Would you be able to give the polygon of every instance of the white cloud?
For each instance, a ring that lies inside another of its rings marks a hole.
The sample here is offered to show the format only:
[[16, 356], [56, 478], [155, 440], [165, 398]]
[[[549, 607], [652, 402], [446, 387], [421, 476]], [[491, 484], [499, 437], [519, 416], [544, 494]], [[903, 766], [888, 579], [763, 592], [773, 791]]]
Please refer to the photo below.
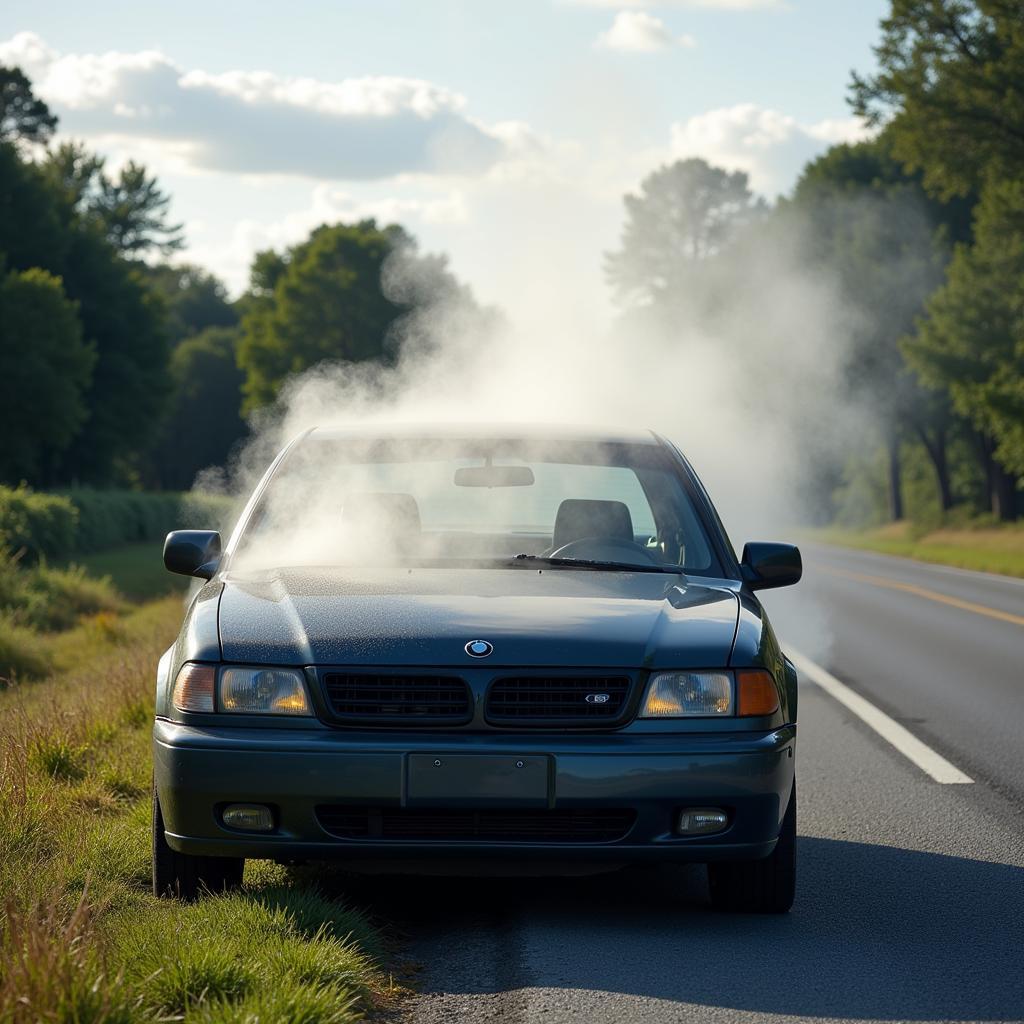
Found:
[[671, 127], [671, 145], [673, 158], [698, 156], [717, 166], [748, 172], [753, 190], [772, 195], [789, 188], [804, 164], [828, 145], [839, 142], [860, 140], [870, 135], [869, 129], [858, 119], [833, 119], [803, 125], [795, 117], [749, 103], [712, 110]]
[[171, 146], [195, 168], [255, 174], [286, 174], [337, 179], [374, 179], [405, 173], [479, 173], [505, 156], [505, 145], [496, 133], [467, 115], [465, 97], [425, 80], [389, 76], [372, 76], [331, 81], [286, 77], [263, 71], [231, 71], [215, 75], [197, 69], [185, 70], [159, 51], [93, 54], [61, 54], [34, 33], [21, 33], [0, 44], [0, 62], [23, 66], [38, 92], [59, 114], [63, 129], [95, 138], [157, 141]]
[[692, 36], [686, 35], [676, 38], [671, 31], [660, 19], [641, 11], [622, 11], [616, 15], [611, 27], [599, 36], [595, 43], [597, 48], [626, 52], [653, 52], [670, 48], [676, 45], [691, 47], [696, 44]]

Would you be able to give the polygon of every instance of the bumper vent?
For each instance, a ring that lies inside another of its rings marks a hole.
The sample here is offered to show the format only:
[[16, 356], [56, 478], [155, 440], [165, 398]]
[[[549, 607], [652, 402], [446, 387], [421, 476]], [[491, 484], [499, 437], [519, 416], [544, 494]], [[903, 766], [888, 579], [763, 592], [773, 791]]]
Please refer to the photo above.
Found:
[[540, 676], [498, 678], [487, 693], [486, 718], [492, 724], [514, 724], [523, 726], [572, 725], [596, 727], [618, 725], [622, 719], [630, 692], [631, 680], [626, 677]]
[[624, 839], [635, 822], [636, 812], [630, 809], [504, 810], [491, 809], [373, 808], [333, 805], [316, 807], [317, 819], [324, 830], [337, 839], [373, 841], [406, 841], [540, 843], [606, 843]]
[[404, 724], [412, 726], [422, 723], [458, 724], [467, 722], [471, 716], [472, 706], [470, 691], [465, 681], [459, 677], [424, 675], [359, 674], [328, 672], [322, 676], [325, 696], [335, 717], [346, 721], [370, 724]]

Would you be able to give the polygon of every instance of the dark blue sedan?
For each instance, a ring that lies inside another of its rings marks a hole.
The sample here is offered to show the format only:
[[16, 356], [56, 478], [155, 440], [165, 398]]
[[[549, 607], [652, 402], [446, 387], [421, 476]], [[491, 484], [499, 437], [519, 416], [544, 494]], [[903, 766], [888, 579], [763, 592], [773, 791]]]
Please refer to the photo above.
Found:
[[712, 903], [726, 910], [782, 912], [794, 895], [796, 674], [784, 656], [754, 591], [796, 583], [802, 573], [799, 552], [787, 544], [749, 543], [738, 561], [705, 490], [678, 449], [654, 433], [607, 437], [565, 429], [313, 429], [290, 443], [266, 472], [225, 546], [215, 531], [170, 533], [163, 553], [168, 570], [201, 578], [178, 638], [159, 663], [154, 741], [154, 891], [189, 898], [239, 883], [246, 857], [294, 860], [344, 859], [355, 868], [407, 870], [456, 862], [483, 871], [513, 862], [552, 871], [581, 862], [612, 867], [637, 861], [707, 863]]

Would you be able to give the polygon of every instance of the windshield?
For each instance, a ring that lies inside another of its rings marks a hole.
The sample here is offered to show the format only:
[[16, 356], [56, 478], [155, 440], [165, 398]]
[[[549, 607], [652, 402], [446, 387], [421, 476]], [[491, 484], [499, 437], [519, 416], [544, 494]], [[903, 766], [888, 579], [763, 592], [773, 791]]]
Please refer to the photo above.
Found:
[[663, 449], [655, 445], [489, 441], [362, 441], [319, 439], [314, 435], [296, 444], [278, 467], [247, 522], [235, 554], [236, 565], [265, 567], [314, 565], [367, 566], [457, 565], [467, 567], [501, 564], [629, 568], [720, 575], [713, 550], [678, 467]]

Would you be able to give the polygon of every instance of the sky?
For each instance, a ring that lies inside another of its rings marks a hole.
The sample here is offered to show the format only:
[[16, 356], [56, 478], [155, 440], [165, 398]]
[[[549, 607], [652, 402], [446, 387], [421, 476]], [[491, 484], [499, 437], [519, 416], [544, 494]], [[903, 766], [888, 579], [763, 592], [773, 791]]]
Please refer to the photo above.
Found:
[[172, 216], [186, 225], [186, 258], [220, 274], [234, 295], [244, 289], [253, 252], [295, 244], [320, 223], [371, 217], [405, 224], [426, 251], [448, 253], [454, 272], [486, 302], [513, 304], [525, 289], [557, 289], [565, 279], [599, 308], [609, 302], [601, 279], [601, 255], [617, 243], [622, 221], [622, 196], [658, 166], [691, 155], [749, 175], [752, 189], [770, 198], [791, 190], [802, 164], [834, 143], [864, 137], [845, 100], [851, 69], [870, 70], [886, 0], [287, 0], [178, 0], [173, 4], [129, 4], [92, 0], [86, 17], [79, 2], [7, 0], [0, 7], [0, 63], [20, 65], [60, 119], [60, 138], [83, 138], [115, 167], [131, 158], [144, 162], [173, 197]]

